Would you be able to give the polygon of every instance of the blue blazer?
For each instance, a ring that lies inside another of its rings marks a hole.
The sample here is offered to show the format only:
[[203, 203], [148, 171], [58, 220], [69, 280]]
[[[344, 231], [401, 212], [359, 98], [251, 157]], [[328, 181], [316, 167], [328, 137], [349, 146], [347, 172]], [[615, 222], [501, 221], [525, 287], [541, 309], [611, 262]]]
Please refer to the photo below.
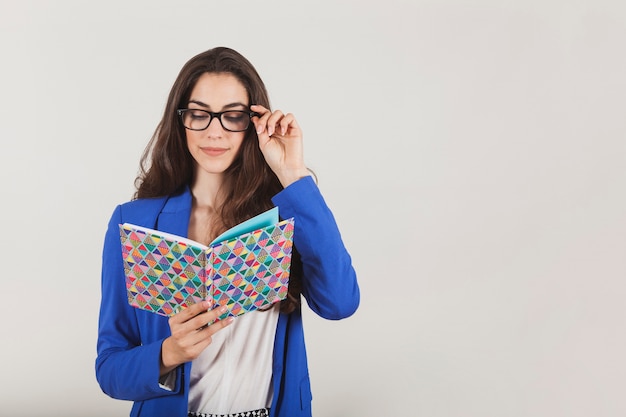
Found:
[[[153, 417], [186, 417], [188, 412], [188, 398], [191, 361], [177, 368], [176, 386], [170, 391], [159, 386], [159, 369], [161, 344], [170, 334], [168, 318], [129, 306], [126, 291], [118, 224], [126, 222], [138, 224], [187, 237], [192, 201], [188, 188], [181, 194], [164, 198], [134, 200], [116, 207], [110, 220], [105, 237], [103, 252], [101, 298], [97, 346], [96, 377], [103, 391], [111, 397], [134, 402], [130, 415]], [[303, 266], [302, 293], [311, 309], [321, 317], [336, 320], [348, 317], [356, 311], [360, 298], [356, 275], [333, 216], [311, 177], [306, 177], [290, 185], [272, 199], [282, 218], [295, 217], [294, 244], [301, 256]], [[271, 417], [310, 417], [312, 399], [304, 339], [301, 309], [289, 314], [280, 314], [276, 331], [273, 356], [273, 385], [274, 393], [270, 413]]]

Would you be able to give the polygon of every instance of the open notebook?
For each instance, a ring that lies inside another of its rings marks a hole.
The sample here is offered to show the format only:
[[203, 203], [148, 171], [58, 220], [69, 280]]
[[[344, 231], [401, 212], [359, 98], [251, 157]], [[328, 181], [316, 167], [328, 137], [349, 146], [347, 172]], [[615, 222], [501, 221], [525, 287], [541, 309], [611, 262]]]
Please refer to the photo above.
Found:
[[275, 207], [226, 231], [207, 246], [183, 237], [127, 223], [119, 225], [127, 292], [129, 305], [165, 316], [171, 316], [186, 307], [205, 299], [213, 298], [213, 308], [225, 305], [229, 308], [220, 318], [239, 315], [268, 306], [285, 298], [287, 294], [293, 244], [294, 218], [278, 221], [278, 208]]

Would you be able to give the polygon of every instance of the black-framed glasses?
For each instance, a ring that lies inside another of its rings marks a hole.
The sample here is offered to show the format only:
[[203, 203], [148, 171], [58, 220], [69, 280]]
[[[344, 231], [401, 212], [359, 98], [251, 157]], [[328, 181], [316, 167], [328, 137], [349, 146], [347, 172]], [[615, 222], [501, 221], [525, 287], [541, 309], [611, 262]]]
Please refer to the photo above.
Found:
[[198, 109], [178, 109], [177, 111], [185, 128], [190, 130], [199, 131], [205, 130], [210, 124], [213, 118], [217, 118], [224, 129], [231, 132], [241, 132], [247, 130], [250, 124], [251, 118], [258, 115], [258, 113], [249, 111], [237, 110], [231, 110], [220, 112], [214, 112]]

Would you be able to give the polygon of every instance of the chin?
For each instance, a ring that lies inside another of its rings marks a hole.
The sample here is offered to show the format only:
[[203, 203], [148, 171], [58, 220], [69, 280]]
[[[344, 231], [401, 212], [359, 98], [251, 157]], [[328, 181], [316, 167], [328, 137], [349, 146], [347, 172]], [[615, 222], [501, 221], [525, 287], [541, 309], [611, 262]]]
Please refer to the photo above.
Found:
[[199, 171], [207, 174], [214, 175], [219, 175], [224, 174], [226, 170], [230, 167], [231, 163], [223, 162], [225, 163], [218, 163], [215, 162], [211, 163], [206, 163], [198, 166]]

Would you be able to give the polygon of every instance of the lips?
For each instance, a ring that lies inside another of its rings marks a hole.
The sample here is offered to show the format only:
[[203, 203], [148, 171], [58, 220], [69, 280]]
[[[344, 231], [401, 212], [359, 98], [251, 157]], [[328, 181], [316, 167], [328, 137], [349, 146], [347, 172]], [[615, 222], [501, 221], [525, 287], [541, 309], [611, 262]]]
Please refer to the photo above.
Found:
[[202, 147], [201, 149], [204, 154], [211, 156], [219, 156], [227, 152], [229, 148], [213, 147]]

